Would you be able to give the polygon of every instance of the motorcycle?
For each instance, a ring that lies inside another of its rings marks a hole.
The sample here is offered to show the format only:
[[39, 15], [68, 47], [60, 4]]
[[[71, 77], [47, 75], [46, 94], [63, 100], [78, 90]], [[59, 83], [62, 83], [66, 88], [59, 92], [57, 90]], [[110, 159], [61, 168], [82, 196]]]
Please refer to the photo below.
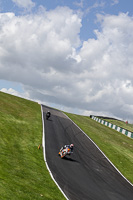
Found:
[[52, 114], [48, 111], [46, 114], [46, 119], [48, 120], [51, 115]]
[[59, 155], [62, 159], [63, 158], [67, 155], [71, 155], [71, 153], [73, 153], [70, 148], [66, 147], [68, 148], [62, 149], [59, 151]]

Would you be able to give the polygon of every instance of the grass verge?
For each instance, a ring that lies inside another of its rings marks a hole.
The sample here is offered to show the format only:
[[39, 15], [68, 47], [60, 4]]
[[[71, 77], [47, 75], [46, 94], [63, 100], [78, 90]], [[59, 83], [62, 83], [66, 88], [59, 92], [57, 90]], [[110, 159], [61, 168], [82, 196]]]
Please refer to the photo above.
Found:
[[31, 199], [38, 200], [61, 200], [65, 199], [61, 192], [60, 192], [55, 184], [52, 180], [47, 170], [44, 162], [42, 148], [38, 150], [38, 146], [42, 141], [42, 130], [41, 107], [37, 103], [7, 94], [0, 92], [0, 158], [1, 162], [0, 167], [0, 199], [5, 200], [27, 200]]
[[126, 136], [110, 128], [95, 121], [89, 117], [71, 114], [69, 113], [64, 113], [69, 117], [86, 133], [99, 147], [111, 161], [127, 179], [132, 183], [133, 183], [133, 173], [132, 169], [133, 163], [133, 139], [129, 138]]

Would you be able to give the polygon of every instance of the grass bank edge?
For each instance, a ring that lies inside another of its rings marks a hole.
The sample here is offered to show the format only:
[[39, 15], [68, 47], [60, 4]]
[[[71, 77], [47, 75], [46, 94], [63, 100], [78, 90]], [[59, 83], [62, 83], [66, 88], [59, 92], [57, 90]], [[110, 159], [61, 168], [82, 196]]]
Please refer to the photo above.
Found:
[[0, 92], [0, 145], [1, 159], [0, 172], [1, 176], [0, 187], [1, 188], [0, 199], [6, 200], [7, 199], [15, 200], [20, 199], [36, 199], [59, 200], [65, 199], [61, 192], [59, 190], [56, 185], [53, 181], [46, 167], [43, 157], [43, 153], [42, 148], [38, 150], [38, 145], [42, 143], [42, 121], [41, 108], [39, 104], [28, 100], [11, 95]]
[[133, 184], [133, 175], [132, 171], [133, 161], [133, 139], [129, 138], [126, 136], [114, 130], [110, 129], [110, 128], [96, 122], [92, 119], [90, 117], [77, 115], [71, 113], [63, 112], [71, 119], [88, 135], [98, 146], [109, 159], [124, 176]]

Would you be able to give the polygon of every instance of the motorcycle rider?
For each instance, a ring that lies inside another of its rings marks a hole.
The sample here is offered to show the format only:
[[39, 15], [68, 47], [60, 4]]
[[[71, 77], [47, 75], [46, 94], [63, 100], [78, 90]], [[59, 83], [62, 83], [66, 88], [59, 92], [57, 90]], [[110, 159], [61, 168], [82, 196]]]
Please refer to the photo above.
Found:
[[51, 115], [50, 111], [47, 111], [46, 115], [46, 119], [48, 119]]
[[65, 145], [62, 147], [61, 147], [60, 151], [64, 150], [62, 149], [70, 148], [72, 153], [73, 151], [74, 144], [69, 144], [71, 145]]

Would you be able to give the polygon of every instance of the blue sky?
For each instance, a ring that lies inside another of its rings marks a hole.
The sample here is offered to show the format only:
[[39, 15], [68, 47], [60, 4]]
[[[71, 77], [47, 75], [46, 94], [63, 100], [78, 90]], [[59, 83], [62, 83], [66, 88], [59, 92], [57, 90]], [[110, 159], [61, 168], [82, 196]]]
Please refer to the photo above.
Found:
[[46, 0], [0, 0], [0, 90], [6, 92], [41, 102], [47, 105], [56, 107], [63, 110], [80, 114], [89, 115], [89, 114], [106, 115], [119, 118], [126, 120], [128, 119], [133, 122], [133, 68], [133, 60], [132, 56], [133, 50], [133, 0], [74, 0]]

